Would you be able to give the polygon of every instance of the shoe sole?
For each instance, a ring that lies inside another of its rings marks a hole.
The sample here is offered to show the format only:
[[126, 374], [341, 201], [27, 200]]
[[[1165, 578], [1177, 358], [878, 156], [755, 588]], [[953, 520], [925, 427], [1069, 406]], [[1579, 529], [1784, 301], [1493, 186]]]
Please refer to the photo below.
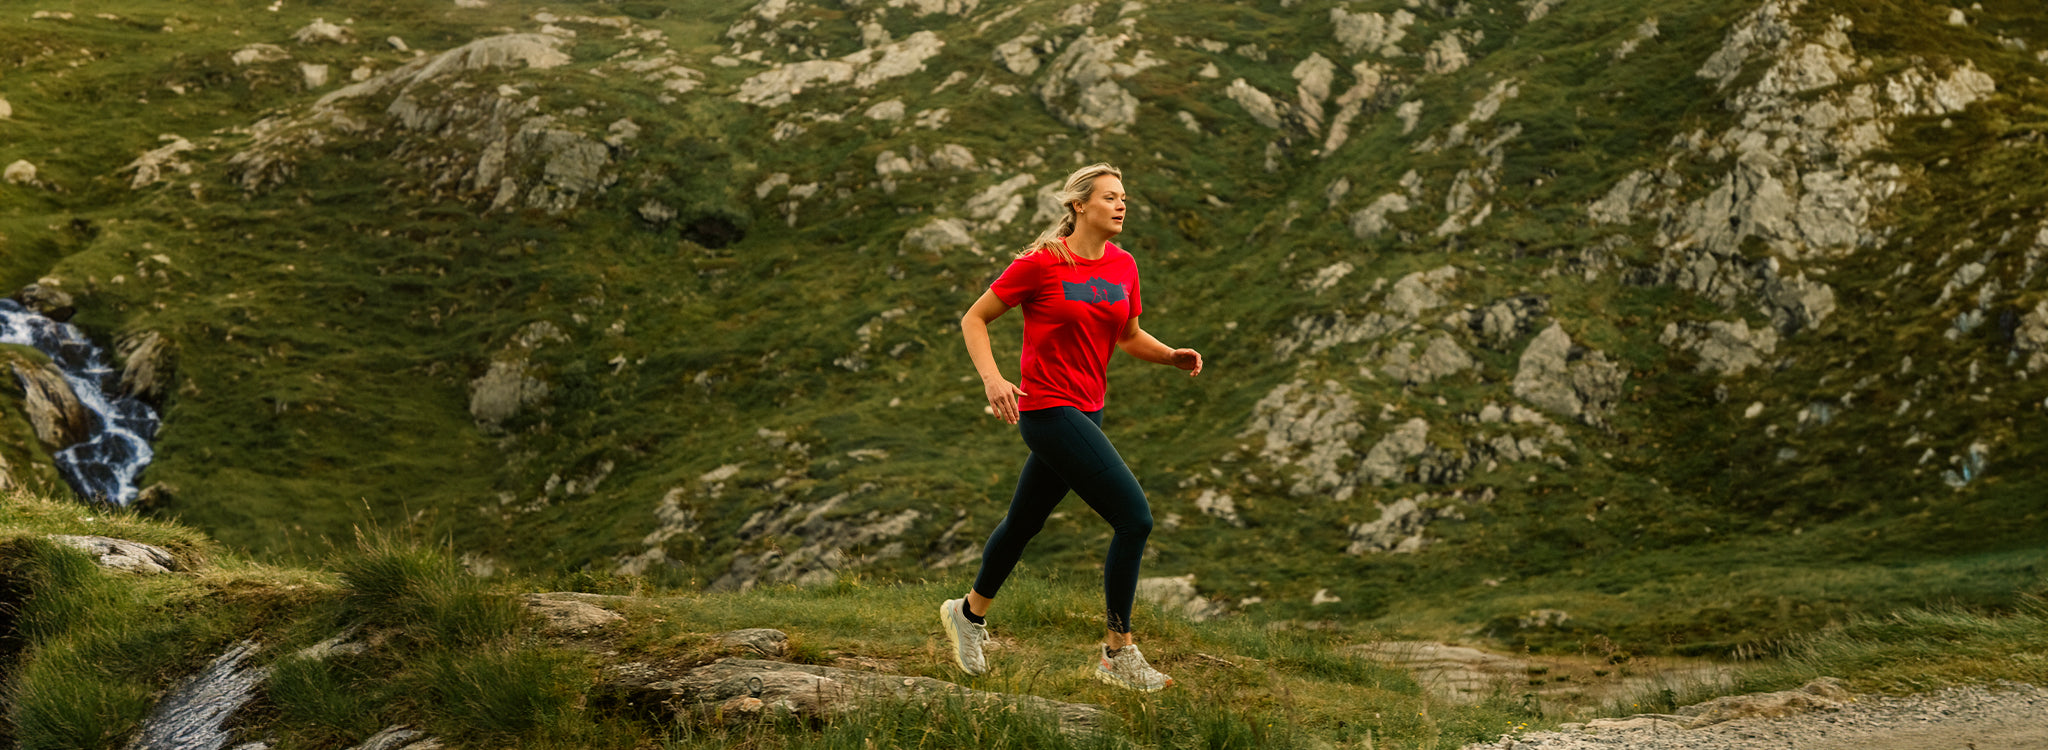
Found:
[[1142, 692], [1156, 692], [1172, 686], [1176, 683], [1169, 677], [1165, 683], [1156, 687], [1147, 687], [1131, 684], [1122, 680], [1103, 670], [1099, 668], [1091, 670], [1099, 681], [1121, 688]]
[[964, 672], [970, 675], [978, 675], [986, 672], [985, 668], [982, 672], [977, 672], [966, 665], [961, 656], [960, 635], [948, 606], [954, 600], [946, 600], [939, 605], [938, 613], [951, 646], [951, 652], [957, 666]]

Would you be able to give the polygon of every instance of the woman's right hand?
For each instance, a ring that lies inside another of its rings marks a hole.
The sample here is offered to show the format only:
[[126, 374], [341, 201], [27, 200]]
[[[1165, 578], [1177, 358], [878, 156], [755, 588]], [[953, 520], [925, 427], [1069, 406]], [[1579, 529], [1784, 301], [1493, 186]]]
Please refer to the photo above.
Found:
[[1018, 397], [1026, 394], [1020, 388], [1001, 377], [984, 380], [985, 393], [989, 404], [989, 412], [1010, 425], [1017, 425], [1019, 418]]

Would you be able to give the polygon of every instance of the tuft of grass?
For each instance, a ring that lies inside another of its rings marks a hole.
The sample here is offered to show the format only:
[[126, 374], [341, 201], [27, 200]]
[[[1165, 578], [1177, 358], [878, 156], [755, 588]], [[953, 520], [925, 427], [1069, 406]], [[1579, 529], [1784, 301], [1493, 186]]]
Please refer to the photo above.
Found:
[[495, 591], [438, 549], [405, 543], [385, 534], [359, 534], [357, 549], [335, 561], [345, 591], [344, 601], [349, 611], [367, 624], [402, 628], [409, 636], [444, 645], [477, 645], [507, 638], [521, 626], [525, 612], [513, 598]]
[[568, 653], [532, 647], [489, 647], [463, 651], [446, 651], [429, 656], [412, 674], [430, 705], [420, 707], [434, 717], [432, 724], [437, 733], [479, 743], [504, 743], [526, 738], [561, 737], [572, 733], [587, 720], [577, 715], [584, 690], [592, 680]]

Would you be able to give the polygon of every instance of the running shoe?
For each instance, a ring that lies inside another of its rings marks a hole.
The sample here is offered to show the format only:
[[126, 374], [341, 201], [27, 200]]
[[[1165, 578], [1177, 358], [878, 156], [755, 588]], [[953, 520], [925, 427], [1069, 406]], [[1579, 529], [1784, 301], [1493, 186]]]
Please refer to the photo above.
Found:
[[947, 636], [952, 646], [953, 657], [961, 669], [971, 675], [980, 675], [988, 671], [982, 647], [990, 639], [985, 625], [974, 623], [965, 616], [965, 598], [947, 600], [942, 603], [938, 613]]
[[1173, 679], [1151, 667], [1136, 645], [1123, 646], [1114, 657], [1110, 655], [1106, 646], [1099, 648], [1095, 676], [1105, 683], [1143, 692], [1157, 691], [1174, 684]]

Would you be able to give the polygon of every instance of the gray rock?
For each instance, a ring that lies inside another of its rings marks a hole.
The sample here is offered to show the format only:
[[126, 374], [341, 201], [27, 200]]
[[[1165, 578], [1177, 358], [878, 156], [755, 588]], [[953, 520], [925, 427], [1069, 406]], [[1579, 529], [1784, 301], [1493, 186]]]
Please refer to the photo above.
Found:
[[292, 58], [282, 47], [265, 43], [252, 43], [241, 48], [231, 55], [231, 61], [238, 66], [288, 61]]
[[869, 562], [894, 558], [904, 554], [904, 544], [899, 540], [924, 514], [921, 510], [907, 509], [891, 513], [878, 510], [837, 518], [833, 515], [853, 494], [843, 492], [816, 503], [789, 501], [775, 509], [756, 512], [734, 535], [739, 546], [726, 572], [707, 587], [715, 591], [749, 590], [760, 583], [788, 582], [801, 586], [825, 585], [837, 580], [841, 572], [854, 570]]
[[642, 219], [656, 225], [664, 225], [675, 219], [678, 214], [675, 209], [657, 200], [649, 199], [638, 208], [637, 212]]
[[1165, 611], [1179, 614], [1194, 622], [1204, 622], [1226, 614], [1228, 609], [1223, 603], [1202, 597], [1194, 585], [1195, 575], [1190, 574], [1176, 577], [1153, 577], [1139, 579], [1135, 593], [1138, 599], [1152, 604]]
[[575, 635], [588, 633], [624, 619], [620, 614], [592, 603], [574, 592], [527, 593], [521, 597], [527, 609], [540, 618], [542, 631], [559, 635]]
[[1407, 461], [1422, 455], [1429, 446], [1427, 439], [1430, 427], [1426, 419], [1414, 418], [1407, 421], [1377, 441], [1359, 464], [1358, 471], [1363, 480], [1381, 484], [1403, 481], [1408, 478]]
[[1337, 41], [1351, 53], [1365, 51], [1387, 57], [1399, 56], [1402, 52], [1397, 44], [1405, 38], [1407, 29], [1417, 18], [1406, 10], [1396, 10], [1388, 17], [1374, 12], [1352, 13], [1340, 8], [1333, 8], [1330, 13], [1330, 23]]
[[1731, 323], [1723, 321], [1668, 323], [1659, 339], [1660, 343], [1678, 350], [1692, 352], [1698, 357], [1697, 372], [1729, 376], [1739, 375], [1750, 367], [1760, 366], [1775, 352], [1778, 336], [1773, 328], [1763, 328], [1752, 332], [1745, 321], [1738, 319]]
[[83, 441], [89, 437], [91, 418], [61, 371], [52, 363], [35, 364], [16, 360], [9, 364], [24, 394], [26, 415], [38, 439], [54, 452]]
[[[168, 141], [165, 145], [145, 153], [118, 171], [135, 173], [130, 182], [131, 189], [139, 189], [162, 181], [168, 173], [191, 174], [193, 166], [179, 158], [179, 154], [193, 150], [197, 147], [189, 141], [173, 134], [166, 134], [159, 137], [159, 142]], [[312, 83], [309, 72], [308, 87], [322, 85]]]
[[11, 119], [13, 113], [13, 109], [11, 105], [4, 97], [0, 97], [0, 119]]
[[356, 42], [352, 31], [345, 27], [327, 22], [322, 18], [317, 18], [312, 22], [293, 33], [293, 40], [301, 44], [330, 43], [348, 45]]
[[1124, 36], [1107, 37], [1095, 35], [1091, 30], [1072, 40], [1050, 64], [1034, 90], [1048, 110], [1064, 123], [1079, 130], [1107, 129], [1117, 133], [1136, 122], [1138, 100], [1115, 81], [1165, 63], [1141, 49], [1128, 60], [1119, 60], [1120, 49], [1129, 39]]
[[900, 246], [902, 250], [937, 254], [956, 248], [977, 249], [977, 244], [970, 233], [964, 220], [954, 219], [936, 219], [905, 234]]
[[5, 167], [4, 171], [0, 171], [0, 179], [11, 185], [38, 185], [37, 174], [37, 167], [26, 160], [16, 160]]
[[225, 726], [226, 722], [254, 697], [255, 690], [268, 676], [268, 669], [244, 666], [258, 648], [255, 642], [242, 641], [218, 657], [202, 671], [183, 680], [161, 699], [144, 723], [127, 750], [216, 750], [229, 744], [232, 734]]
[[1575, 346], [1559, 324], [1554, 323], [1535, 338], [1522, 355], [1513, 385], [1514, 395], [1546, 411], [1597, 426], [1604, 424], [1604, 418], [1619, 396], [1627, 372], [1598, 351]]
[[435, 739], [403, 725], [397, 725], [385, 729], [373, 735], [351, 750], [438, 750], [443, 746]]
[[122, 365], [120, 384], [123, 395], [160, 405], [169, 393], [177, 358], [177, 347], [156, 331], [141, 331], [126, 335], [117, 342], [116, 355]]
[[479, 425], [487, 430], [495, 430], [505, 421], [515, 416], [525, 407], [545, 401], [551, 389], [547, 381], [539, 378], [525, 359], [493, 361], [486, 374], [471, 382], [470, 412]]
[[767, 628], [753, 628], [724, 632], [713, 636], [713, 643], [724, 649], [743, 649], [758, 655], [772, 658], [782, 656], [787, 650], [789, 638], [783, 631]]
[[178, 570], [180, 566], [170, 551], [151, 545], [103, 536], [49, 535], [52, 542], [84, 551], [95, 556], [100, 565], [146, 574], [161, 574]]
[[1195, 500], [1196, 506], [1202, 513], [1222, 520], [1235, 527], [1242, 528], [1246, 525], [1239, 515], [1233, 498], [1228, 493], [1220, 493], [1213, 489], [1205, 489]]
[[1268, 94], [1252, 86], [1241, 77], [1232, 81], [1225, 91], [1226, 96], [1240, 105], [1253, 120], [1264, 127], [1276, 129], [1282, 127], [1282, 115], [1279, 104]]
[[1387, 193], [1374, 200], [1371, 204], [1353, 213], [1350, 218], [1350, 226], [1355, 236], [1360, 239], [1369, 239], [1386, 230], [1388, 226], [1386, 218], [1389, 214], [1406, 212], [1412, 207], [1406, 195], [1399, 193]]
[[1252, 417], [1241, 436], [1260, 440], [1260, 457], [1277, 465], [1292, 465], [1298, 479], [1291, 490], [1296, 495], [1332, 491], [1339, 497], [1348, 497], [1351, 480], [1345, 466], [1354, 454], [1349, 442], [1362, 432], [1357, 401], [1343, 385], [1333, 380], [1322, 381], [1320, 388], [1311, 388], [1306, 381], [1296, 380], [1276, 387], [1254, 405]]
[[59, 323], [68, 322], [76, 312], [74, 301], [71, 295], [59, 289], [38, 284], [28, 284], [9, 297], [30, 310]]
[[1063, 732], [1080, 735], [1095, 733], [1106, 714], [1098, 706], [1060, 702], [1034, 696], [1004, 694], [974, 690], [940, 680], [822, 666], [742, 659], [724, 659], [677, 673], [648, 663], [630, 663], [606, 668], [605, 686], [643, 705], [674, 707], [679, 721], [790, 717], [814, 719], [845, 715], [876, 703], [964, 704], [970, 710], [1022, 710], [1054, 718]]
[[1042, 39], [1036, 34], [1026, 33], [996, 46], [993, 56], [994, 60], [1003, 64], [1006, 69], [1021, 76], [1030, 76], [1038, 70], [1042, 63], [1035, 48]]
[[1515, 339], [1534, 331], [1537, 323], [1550, 312], [1548, 296], [1531, 294], [1501, 299], [1470, 313], [1468, 326], [1481, 343], [1493, 349], [1503, 349]]
[[1382, 371], [1390, 377], [1408, 384], [1427, 384], [1439, 378], [1478, 368], [1480, 364], [1446, 335], [1438, 332], [1429, 342], [1424, 352], [1418, 356], [1413, 353], [1415, 346], [1414, 342], [1402, 342], [1385, 354], [1381, 367]]

